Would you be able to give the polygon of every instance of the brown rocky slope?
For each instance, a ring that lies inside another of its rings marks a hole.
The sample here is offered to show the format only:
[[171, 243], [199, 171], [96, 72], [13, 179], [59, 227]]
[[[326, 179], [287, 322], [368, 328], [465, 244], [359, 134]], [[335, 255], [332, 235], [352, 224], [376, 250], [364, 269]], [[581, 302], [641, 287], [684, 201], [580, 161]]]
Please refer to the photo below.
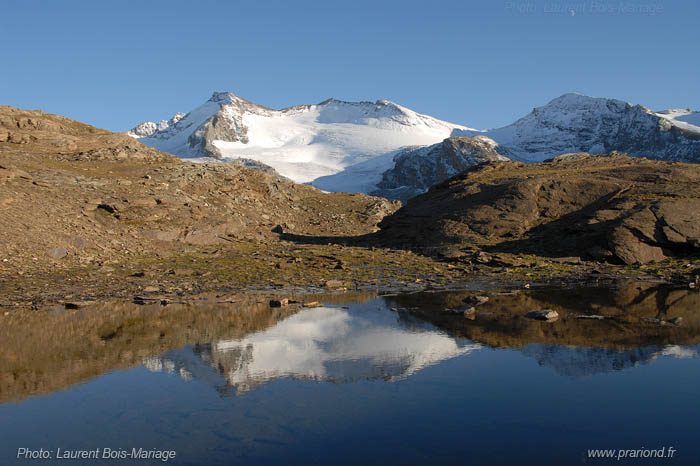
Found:
[[505, 252], [552, 257], [570, 256], [628, 264], [643, 264], [675, 256], [686, 257], [700, 254], [700, 165], [660, 162], [613, 153], [608, 155], [567, 154], [546, 162], [528, 165], [517, 162], [498, 162], [482, 164], [433, 187], [428, 192], [409, 201], [407, 205], [382, 221], [380, 238], [389, 243], [435, 255], [458, 256], [477, 247], [494, 252]]
[[147, 260], [156, 265], [166, 264], [160, 274], [175, 267], [173, 263], [188, 254], [215, 254], [232, 250], [249, 257], [260, 247], [277, 243], [281, 229], [310, 236], [370, 233], [387, 213], [395, 211], [400, 205], [381, 198], [349, 193], [326, 194], [310, 186], [296, 184], [267, 173], [232, 164], [218, 162], [205, 164], [186, 163], [175, 157], [147, 147], [127, 136], [113, 133], [55, 115], [0, 106], [0, 283], [21, 290], [31, 277], [42, 275], [55, 281], [47, 286], [60, 285], [64, 280], [101, 271], [110, 275], [117, 266]]

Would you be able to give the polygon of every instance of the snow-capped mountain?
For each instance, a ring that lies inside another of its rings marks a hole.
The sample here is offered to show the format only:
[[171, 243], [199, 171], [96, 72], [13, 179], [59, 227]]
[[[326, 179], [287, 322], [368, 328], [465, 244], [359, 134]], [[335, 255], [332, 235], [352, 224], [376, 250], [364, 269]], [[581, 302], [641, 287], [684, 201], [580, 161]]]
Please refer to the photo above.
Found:
[[169, 120], [162, 120], [157, 123], [149, 121], [144, 122], [127, 132], [128, 135], [135, 138], [146, 138], [152, 136], [157, 132], [165, 132], [165, 130], [174, 125], [186, 115], [185, 113], [177, 113]]
[[316, 105], [304, 105], [275, 110], [260, 106], [230, 93], [217, 92], [204, 104], [185, 115], [179, 114], [168, 121], [142, 123], [127, 134], [152, 147], [186, 158], [210, 156], [225, 159], [248, 159], [273, 167], [278, 173], [297, 182], [310, 182], [321, 189], [333, 191], [367, 192], [375, 189], [384, 172], [393, 166], [393, 156], [398, 149], [407, 146], [434, 144], [450, 136], [454, 130], [466, 131], [470, 128], [446, 122], [418, 113], [387, 100], [372, 102], [346, 102], [330, 99]]
[[563, 153], [586, 152], [594, 154], [607, 153], [613, 150], [635, 156], [674, 161], [700, 162], [700, 117], [698, 113], [687, 110], [670, 110], [656, 113], [641, 105], [637, 105], [614, 99], [590, 97], [578, 94], [566, 94], [553, 100], [544, 106], [536, 108], [528, 115], [505, 127], [483, 131], [456, 131], [456, 133], [469, 136], [478, 134], [487, 136], [499, 144], [497, 149], [502, 155], [526, 161], [541, 161]]
[[[230, 93], [216, 92], [207, 102], [186, 114], [178, 113], [169, 120], [142, 123], [130, 131], [129, 135], [156, 149], [194, 160], [210, 157], [240, 162], [258, 168], [271, 167], [281, 175], [301, 183], [310, 183], [323, 190], [373, 193], [395, 199], [405, 199], [425, 191], [432, 185], [475, 164], [504, 157], [531, 162], [543, 160], [571, 152], [605, 153], [616, 151], [660, 160], [700, 162], [700, 112], [682, 109], [654, 112], [643, 106], [612, 99], [590, 97], [578, 94], [564, 94], [508, 126], [489, 130], [478, 130], [435, 119], [386, 100], [374, 102], [346, 102], [330, 99], [316, 105], [304, 105], [275, 110], [255, 104]], [[466, 136], [472, 140], [458, 144], [445, 138]]]

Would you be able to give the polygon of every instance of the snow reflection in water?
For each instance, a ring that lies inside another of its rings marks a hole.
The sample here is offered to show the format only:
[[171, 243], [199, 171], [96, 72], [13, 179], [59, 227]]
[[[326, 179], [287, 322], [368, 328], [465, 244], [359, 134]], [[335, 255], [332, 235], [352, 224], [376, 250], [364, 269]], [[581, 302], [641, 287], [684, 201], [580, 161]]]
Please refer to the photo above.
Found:
[[149, 370], [177, 372], [184, 378], [196, 377], [221, 385], [211, 372], [211, 368], [240, 394], [273, 379], [286, 377], [337, 382], [374, 379], [392, 381], [407, 377], [428, 366], [478, 349], [482, 346], [463, 339], [453, 338], [429, 324], [402, 314], [392, 312], [361, 309], [352, 310], [326, 307], [320, 307], [302, 311], [281, 321], [269, 329], [235, 340], [224, 340], [208, 345], [197, 345], [169, 352], [159, 357], [147, 359], [144, 364]]

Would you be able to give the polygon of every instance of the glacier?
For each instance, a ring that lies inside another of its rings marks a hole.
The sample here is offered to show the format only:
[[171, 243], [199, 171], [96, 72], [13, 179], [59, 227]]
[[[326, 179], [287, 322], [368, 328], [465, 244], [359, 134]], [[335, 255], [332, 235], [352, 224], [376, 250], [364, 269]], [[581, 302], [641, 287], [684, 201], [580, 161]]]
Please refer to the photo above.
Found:
[[283, 176], [300, 183], [309, 183], [327, 191], [368, 192], [375, 189], [384, 172], [393, 166], [393, 155], [404, 146], [427, 145], [439, 142], [448, 137], [456, 130], [467, 131], [471, 128], [447, 122], [418, 113], [387, 100], [372, 102], [351, 102], [329, 99], [316, 105], [303, 105], [274, 110], [253, 103], [227, 92], [216, 92], [206, 103], [183, 116], [159, 123], [145, 122], [127, 133], [141, 142], [159, 150], [195, 160], [211, 156], [224, 160], [249, 159], [270, 166]]

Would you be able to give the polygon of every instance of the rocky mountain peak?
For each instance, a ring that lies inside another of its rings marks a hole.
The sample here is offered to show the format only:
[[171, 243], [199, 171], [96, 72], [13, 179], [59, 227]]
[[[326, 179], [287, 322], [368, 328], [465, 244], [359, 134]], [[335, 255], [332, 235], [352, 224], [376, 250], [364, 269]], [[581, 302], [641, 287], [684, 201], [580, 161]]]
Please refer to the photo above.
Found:
[[209, 100], [211, 102], [226, 104], [230, 104], [234, 101], [241, 99], [233, 93], [226, 91], [221, 91], [217, 92], [214, 92]]
[[261, 109], [270, 110], [265, 107], [256, 104], [230, 92], [214, 92], [208, 102], [210, 102], [219, 105], [221, 109], [229, 107], [235, 108], [244, 111], [254, 111], [257, 109]]
[[674, 112], [664, 114], [656, 113], [641, 105], [637, 105], [616, 99], [593, 97], [572, 93], [568, 93], [554, 99], [543, 106], [534, 108], [532, 112], [508, 126], [483, 132], [461, 131], [456, 133], [472, 136], [482, 133], [500, 144], [499, 153], [524, 161], [541, 161], [563, 153], [587, 152], [592, 153], [623, 152], [636, 156], [663, 160], [700, 162], [700, 127], [681, 121], [676, 121]]

